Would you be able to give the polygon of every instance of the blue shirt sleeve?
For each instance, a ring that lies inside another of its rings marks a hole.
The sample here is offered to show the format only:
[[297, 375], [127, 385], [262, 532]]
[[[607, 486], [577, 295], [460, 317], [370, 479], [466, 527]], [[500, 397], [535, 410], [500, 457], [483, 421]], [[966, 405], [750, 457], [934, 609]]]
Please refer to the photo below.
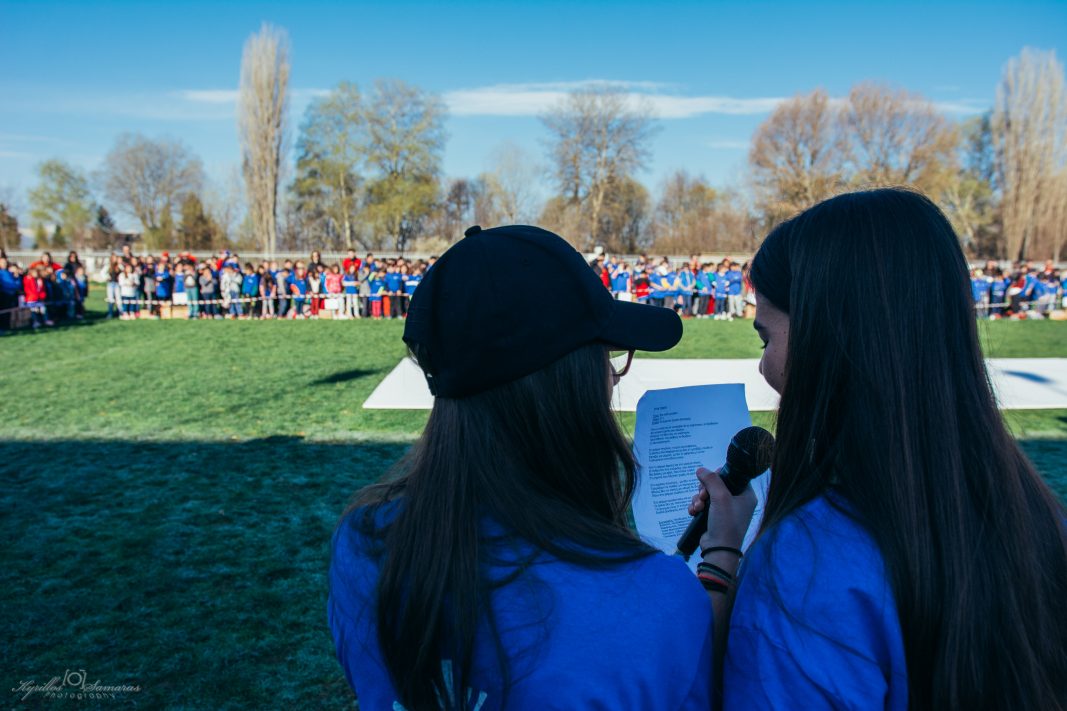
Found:
[[758, 540], [747, 556], [732, 615], [723, 675], [724, 709], [907, 709], [906, 665], [897, 612], [880, 553], [867, 532], [821, 497], [802, 508]]

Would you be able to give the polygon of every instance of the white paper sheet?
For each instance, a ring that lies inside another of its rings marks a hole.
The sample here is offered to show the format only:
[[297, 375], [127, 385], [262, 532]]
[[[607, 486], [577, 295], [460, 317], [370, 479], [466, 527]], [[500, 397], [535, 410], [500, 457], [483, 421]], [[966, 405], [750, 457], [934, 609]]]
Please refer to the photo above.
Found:
[[[743, 384], [716, 384], [647, 391], [637, 404], [634, 440], [634, 452], [638, 467], [638, 481], [632, 507], [637, 530], [644, 540], [669, 554], [674, 553], [678, 539], [690, 521], [686, 508], [700, 485], [694, 473], [701, 466], [715, 471], [724, 464], [729, 443], [735, 433], [751, 425]], [[757, 498], [757, 507], [742, 547], [747, 548], [758, 528], [770, 473], [765, 473], [752, 482]], [[699, 555], [691, 557], [690, 566], [695, 569]]]

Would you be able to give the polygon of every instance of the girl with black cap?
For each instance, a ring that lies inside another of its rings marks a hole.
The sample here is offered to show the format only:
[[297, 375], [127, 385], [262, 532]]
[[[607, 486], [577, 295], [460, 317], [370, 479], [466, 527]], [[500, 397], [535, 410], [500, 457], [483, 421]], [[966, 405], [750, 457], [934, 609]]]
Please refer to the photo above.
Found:
[[[436, 398], [423, 435], [387, 482], [363, 490], [334, 533], [330, 578], [329, 618], [338, 657], [362, 707], [373, 709], [707, 709], [710, 704], [711, 606], [699, 583], [680, 559], [666, 557], [640, 540], [628, 526], [628, 506], [635, 481], [634, 460], [611, 408], [612, 386], [626, 371], [634, 350], [667, 350], [681, 338], [681, 323], [674, 311], [614, 300], [577, 252], [556, 235], [534, 227], [507, 227], [483, 231], [473, 228], [427, 274], [413, 298], [404, 337]], [[514, 264], [505, 284], [495, 284], [497, 264]], [[612, 349], [624, 352], [618, 363], [609, 359]]]

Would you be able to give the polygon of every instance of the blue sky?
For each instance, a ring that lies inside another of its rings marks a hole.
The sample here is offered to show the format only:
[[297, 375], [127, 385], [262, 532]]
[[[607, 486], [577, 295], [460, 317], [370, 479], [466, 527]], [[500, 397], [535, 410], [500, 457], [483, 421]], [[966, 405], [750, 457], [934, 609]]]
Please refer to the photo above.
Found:
[[211, 178], [221, 183], [239, 160], [232, 96], [237, 86], [242, 44], [264, 19], [288, 30], [292, 44], [293, 133], [310, 98], [346, 79], [366, 87], [377, 77], [396, 77], [441, 94], [450, 108], [444, 166], [447, 176], [474, 176], [487, 167], [490, 154], [504, 141], [515, 143], [540, 162], [543, 132], [536, 115], [563, 92], [586, 81], [610, 80], [650, 100], [660, 116], [650, 169], [640, 177], [654, 189], [666, 174], [680, 167], [720, 185], [743, 183], [748, 140], [777, 100], [820, 87], [839, 97], [860, 80], [881, 80], [924, 94], [957, 120], [991, 105], [1003, 63], [1026, 45], [1055, 50], [1062, 62], [1067, 56], [1067, 2], [828, 3], [824, 2], [670, 3], [581, 2], [497, 3], [365, 3], [343, 2], [258, 3], [0, 2], [0, 189], [21, 191], [33, 184], [35, 164], [59, 156], [92, 171], [122, 131], [178, 137], [199, 153]]

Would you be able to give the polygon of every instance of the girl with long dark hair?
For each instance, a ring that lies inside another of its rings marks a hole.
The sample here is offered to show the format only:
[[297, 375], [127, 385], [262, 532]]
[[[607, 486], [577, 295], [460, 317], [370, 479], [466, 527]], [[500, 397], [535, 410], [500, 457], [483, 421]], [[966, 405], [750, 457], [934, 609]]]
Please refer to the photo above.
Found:
[[[370, 709], [706, 709], [710, 706], [711, 608], [701, 586], [680, 559], [664, 556], [640, 540], [628, 525], [628, 506], [635, 483], [635, 463], [611, 407], [612, 385], [625, 373], [634, 349], [665, 350], [681, 339], [681, 322], [673, 311], [614, 300], [576, 251], [557, 236], [537, 228], [515, 226], [482, 231], [472, 228], [426, 275], [412, 299], [404, 336], [436, 398], [423, 434], [388, 481], [363, 491], [334, 534], [330, 579], [329, 618], [339, 659], [362, 707]], [[485, 265], [518, 264], [504, 290], [485, 278]], [[609, 359], [609, 348], [627, 351], [619, 363]], [[696, 618], [696, 633], [686, 615]]]
[[[781, 395], [771, 481], [759, 536], [744, 559], [736, 592], [712, 593], [718, 628], [730, 624], [722, 679], [724, 708], [1067, 709], [1067, 543], [1064, 510], [1005, 428], [991, 388], [980, 348], [966, 262], [956, 235], [939, 209], [922, 195], [897, 188], [835, 196], [772, 230], [751, 265], [757, 301], [756, 329], [765, 345], [760, 372]], [[735, 509], [748, 503], [730, 497], [716, 477], [700, 472], [705, 487], [690, 509], [697, 512], [711, 495], [710, 525], [704, 544], [736, 546]], [[738, 557], [718, 550], [707, 559], [733, 573]], [[719, 510], [727, 512], [725, 532], [715, 519]]]

